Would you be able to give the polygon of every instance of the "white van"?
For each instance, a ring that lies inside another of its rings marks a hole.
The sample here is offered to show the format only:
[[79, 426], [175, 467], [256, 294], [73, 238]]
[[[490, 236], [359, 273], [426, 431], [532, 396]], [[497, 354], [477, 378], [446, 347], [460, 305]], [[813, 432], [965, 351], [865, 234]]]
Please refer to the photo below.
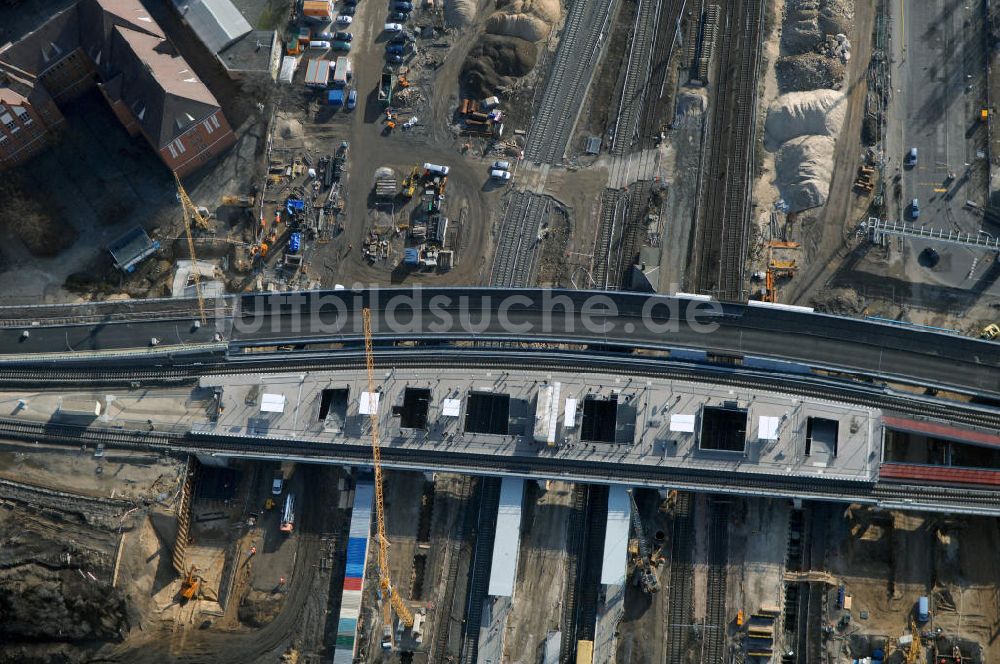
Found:
[[398, 23], [385, 23], [384, 27], [384, 31], [387, 32], [397, 33], [403, 30], [402, 24]]
[[321, 50], [329, 50], [332, 44], [328, 41], [310, 41], [308, 44], [308, 48], [312, 49]]
[[505, 170], [493, 169], [490, 173], [491, 178], [506, 181], [510, 180], [512, 176], [511, 173]]
[[435, 175], [447, 176], [450, 170], [450, 167], [445, 165], [445, 166], [438, 165], [431, 163], [424, 163], [423, 168], [425, 171]]

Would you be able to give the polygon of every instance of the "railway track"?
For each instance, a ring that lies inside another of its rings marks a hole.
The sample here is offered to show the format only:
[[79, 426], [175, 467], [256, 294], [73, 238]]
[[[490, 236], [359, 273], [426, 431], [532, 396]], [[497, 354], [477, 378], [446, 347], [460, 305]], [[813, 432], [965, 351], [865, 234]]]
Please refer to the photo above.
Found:
[[706, 627], [703, 642], [703, 656], [701, 661], [705, 664], [725, 664], [727, 633], [727, 615], [726, 606], [729, 520], [729, 503], [721, 501], [713, 501], [710, 506], [709, 523], [710, 528], [708, 547], [709, 563], [707, 569], [707, 582]]
[[525, 287], [531, 284], [540, 225], [548, 211], [549, 199], [526, 191], [511, 194], [503, 219], [497, 245], [491, 277], [491, 285], [502, 287]]
[[4, 479], [0, 479], [0, 495], [5, 500], [16, 502], [38, 509], [58, 511], [62, 513], [79, 514], [86, 522], [101, 516], [106, 519], [117, 518], [133, 507], [133, 504], [125, 501], [64, 492], [29, 484]]
[[713, 294], [723, 299], [744, 300], [744, 277], [748, 238], [749, 204], [754, 153], [752, 147], [756, 121], [756, 97], [761, 45], [762, 0], [734, 0], [723, 4], [725, 14], [721, 17], [717, 73], [709, 131], [707, 179], [700, 204], [698, 237], [697, 283], [700, 291]]
[[473, 512], [468, 507], [474, 481], [471, 476], [465, 475], [462, 479], [462, 484], [455, 498], [460, 506], [456, 521], [456, 531], [453, 539], [448, 540], [448, 562], [443, 578], [444, 592], [438, 609], [435, 613], [434, 636], [428, 660], [435, 664], [442, 664], [448, 660], [448, 643], [450, 639], [454, 601], [462, 546], [465, 540], [467, 531], [472, 529], [471, 517]]
[[605, 189], [601, 198], [600, 212], [591, 271], [591, 276], [594, 288], [605, 290], [609, 289], [612, 283], [613, 275], [613, 250], [612, 245], [616, 230], [624, 214], [626, 203], [624, 192], [616, 189]]
[[638, 5], [629, 48], [625, 75], [615, 125], [612, 134], [611, 155], [623, 158], [639, 135], [639, 121], [649, 88], [653, 54], [661, 5], [664, 0], [637, 0]]
[[[376, 367], [452, 367], [472, 370], [497, 368], [542, 371], [572, 370], [585, 373], [624, 372], [639, 377], [679, 380], [699, 384], [721, 385], [741, 389], [774, 391], [805, 397], [829, 400], [995, 430], [1000, 429], [1000, 411], [948, 401], [915, 399], [912, 394], [894, 393], [877, 384], [859, 382], [847, 384], [821, 377], [787, 377], [747, 370], [736, 372], [710, 367], [695, 367], [666, 364], [662, 359], [624, 355], [568, 352], [545, 349], [541, 351], [519, 350], [462, 349], [444, 350], [432, 347], [421, 353], [409, 348], [397, 351], [387, 348], [376, 350]], [[339, 349], [335, 355], [296, 356], [290, 353], [260, 354], [225, 358], [189, 366], [169, 366], [135, 369], [84, 369], [62, 368], [56, 376], [49, 368], [0, 369], [0, 384], [18, 388], [30, 387], [135, 386], [193, 384], [201, 377], [273, 371], [277, 365], [283, 372], [364, 370], [364, 352]]]
[[468, 586], [465, 619], [460, 659], [461, 664], [476, 664], [478, 656], [478, 643], [482, 617], [483, 603], [486, 597], [489, 581], [495, 537], [495, 527], [500, 499], [501, 477], [489, 476], [481, 480], [480, 506], [477, 525], [475, 547]]
[[617, 0], [574, 0], [567, 15], [552, 68], [541, 101], [530, 130], [525, 150], [525, 160], [541, 164], [556, 164], [562, 160], [590, 81], [602, 51], [610, 20], [617, 6]]
[[677, 39], [680, 21], [688, 5], [691, 0], [661, 0], [656, 28], [645, 102], [640, 113], [638, 130], [643, 149], [655, 147], [659, 141], [659, 135], [665, 124], [669, 123], [672, 112], [673, 90], [670, 77], [672, 57], [679, 46]]
[[693, 512], [694, 506], [691, 493], [680, 492], [675, 504], [670, 562], [670, 577], [666, 634], [667, 664], [686, 664], [693, 605], [693, 567], [692, 563], [693, 547]]
[[577, 640], [594, 640], [597, 620], [598, 590], [600, 586], [604, 544], [607, 523], [609, 488], [607, 484], [596, 484], [590, 486], [587, 503], [585, 541], [580, 569], [576, 624]]
[[577, 640], [577, 600], [579, 592], [579, 580], [581, 556], [585, 540], [584, 529], [586, 522], [586, 508], [590, 486], [585, 484], [576, 484], [573, 488], [573, 499], [568, 523], [566, 548], [567, 554], [564, 591], [562, 601], [560, 623], [561, 630], [560, 657], [560, 664], [570, 664], [575, 661], [575, 652]]
[[627, 198], [627, 208], [615, 252], [616, 259], [615, 282], [622, 290], [627, 290], [630, 285], [631, 268], [644, 242], [641, 231], [646, 228], [646, 217], [649, 199], [652, 189], [652, 181], [642, 180], [633, 184]]
[[[411, 468], [448, 467], [454, 471], [490, 476], [503, 472], [530, 477], [572, 476], [599, 483], [616, 482], [672, 487], [684, 491], [709, 491], [742, 495], [774, 495], [805, 496], [837, 503], [847, 499], [872, 503], [890, 501], [909, 505], [915, 509], [942, 506], [980, 509], [996, 507], [1000, 502], [1000, 492], [965, 487], [925, 486], [905, 484], [879, 484], [863, 481], [791, 477], [784, 475], [757, 473], [740, 474], [737, 487], [732, 476], [721, 476], [709, 470], [621, 463], [613, 464], [552, 457], [512, 457], [471, 453], [453, 454], [426, 449], [385, 448], [382, 456], [387, 467]], [[78, 427], [0, 418], [0, 439], [50, 442], [78, 447], [82, 444], [104, 444], [108, 447], [179, 454], [212, 453], [253, 458], [293, 458], [335, 460], [352, 464], [365, 464], [370, 462], [370, 447], [364, 444], [331, 446], [327, 444], [274, 437], [256, 439], [224, 435], [197, 435], [179, 431], [103, 429]]]

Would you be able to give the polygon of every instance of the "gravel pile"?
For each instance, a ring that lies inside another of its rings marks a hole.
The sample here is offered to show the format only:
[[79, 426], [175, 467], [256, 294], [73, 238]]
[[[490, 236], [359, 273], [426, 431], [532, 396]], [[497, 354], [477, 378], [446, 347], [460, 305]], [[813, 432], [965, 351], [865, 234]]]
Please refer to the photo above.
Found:
[[537, 46], [533, 42], [515, 37], [510, 37], [485, 34], [470, 51], [462, 69], [462, 82], [469, 94], [480, 98], [490, 96], [510, 85], [514, 79], [528, 74], [536, 64], [538, 52]]
[[853, 0], [786, 0], [781, 46], [783, 55], [800, 55], [814, 50], [817, 44], [823, 41], [825, 35], [832, 34], [847, 33], [853, 21]]
[[838, 90], [842, 87], [845, 77], [846, 70], [843, 62], [817, 53], [807, 53], [799, 55], [779, 57], [775, 64], [775, 69], [779, 90], [782, 94], [792, 92], [816, 90], [821, 88]]

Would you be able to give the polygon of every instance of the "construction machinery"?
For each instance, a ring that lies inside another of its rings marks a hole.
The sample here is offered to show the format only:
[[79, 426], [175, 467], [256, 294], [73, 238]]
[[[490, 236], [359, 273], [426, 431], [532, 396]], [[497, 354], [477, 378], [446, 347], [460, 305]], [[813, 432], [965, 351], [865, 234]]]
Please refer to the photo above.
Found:
[[632, 490], [628, 490], [630, 500], [632, 524], [636, 534], [638, 547], [638, 558], [636, 562], [636, 570], [640, 587], [648, 594], [652, 594], [658, 592], [660, 588], [659, 583], [646, 541], [645, 535], [638, 509]]
[[[366, 308], [362, 310], [365, 342], [365, 353], [368, 383], [368, 400], [373, 459], [378, 551], [379, 580], [383, 601], [383, 623], [388, 628], [391, 622], [390, 605], [407, 630], [414, 625], [414, 616], [392, 585], [389, 564], [389, 542], [386, 536], [383, 491], [383, 472], [381, 464], [381, 457], [377, 403], [380, 393], [376, 391], [374, 373], [374, 357], [372, 340], [371, 317], [370, 309]], [[384, 602], [387, 597], [390, 603]]]
[[222, 205], [234, 207], [249, 208], [254, 205], [254, 196], [248, 195], [226, 195], [222, 197]]
[[921, 661], [923, 653], [923, 648], [921, 638], [921, 634], [915, 621], [911, 621], [911, 634], [912, 638], [910, 641], [909, 646], [905, 651], [905, 664], [915, 664]]
[[199, 274], [197, 268], [197, 259], [191, 225], [193, 220], [202, 230], [207, 230], [210, 225], [190, 198], [183, 186], [176, 172], [174, 174], [178, 197], [181, 204], [187, 242], [192, 265], [191, 273], [197, 298], [201, 323], [205, 324], [207, 319]]
[[980, 334], [980, 338], [986, 340], [992, 340], [997, 339], [1000, 335], [1000, 326], [994, 323], [995, 324], [990, 324], [983, 328]]
[[180, 591], [180, 598], [184, 603], [199, 596], [201, 588], [201, 577], [197, 575], [198, 569], [192, 564], [182, 584]]
[[415, 166], [408, 177], [403, 182], [403, 195], [407, 198], [412, 198], [415, 192], [416, 186], [420, 181], [422, 174], [422, 170], [420, 166]]

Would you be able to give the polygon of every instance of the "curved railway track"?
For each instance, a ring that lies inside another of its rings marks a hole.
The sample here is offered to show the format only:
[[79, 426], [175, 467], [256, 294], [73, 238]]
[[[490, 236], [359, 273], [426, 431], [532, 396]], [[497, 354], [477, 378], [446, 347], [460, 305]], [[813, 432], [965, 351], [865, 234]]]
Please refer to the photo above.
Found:
[[[940, 507], [944, 505], [1000, 509], [1000, 493], [959, 487], [917, 486], [906, 484], [878, 484], [868, 481], [831, 478], [797, 478], [782, 474], [752, 473], [725, 476], [710, 470], [568, 459], [563, 457], [525, 456], [518, 457], [476, 453], [453, 453], [430, 449], [411, 449], [387, 446], [382, 453], [386, 467], [420, 469], [447, 467], [453, 471], [482, 475], [495, 475], [502, 472], [537, 478], [566, 477], [575, 481], [600, 483], [617, 482], [728, 494], [803, 497], [841, 502], [851, 500], [873, 504], [887, 501]], [[370, 448], [363, 444], [330, 444], [279, 438], [250, 438], [212, 434], [190, 434], [186, 432], [86, 428], [0, 418], [0, 438], [30, 441], [42, 441], [71, 445], [102, 443], [109, 447], [176, 453], [217, 453], [227, 456], [255, 458], [298, 458], [318, 462], [364, 464], [370, 463]]]
[[[657, 378], [789, 394], [875, 408], [1000, 431], [1000, 410], [969, 404], [920, 397], [912, 394], [891, 392], [881, 385], [856, 382], [850, 383], [820, 376], [785, 376], [757, 370], [673, 362], [658, 358], [609, 353], [562, 351], [545, 348], [531, 351], [530, 347], [498, 349], [478, 348], [430, 348], [424, 349], [376, 348], [375, 366], [404, 368], [428, 366], [474, 370], [503, 369], [537, 372], [569, 370], [579, 373], [625, 373], [639, 377]], [[9, 387], [54, 387], [161, 385], [196, 383], [201, 376], [232, 375], [259, 372], [274, 372], [277, 366], [283, 372], [361, 370], [365, 368], [363, 351], [340, 349], [332, 353], [264, 353], [213, 359], [188, 365], [116, 369], [92, 368], [87, 369], [61, 368], [57, 376], [47, 367], [8, 367], [0, 370], [0, 384]]]

